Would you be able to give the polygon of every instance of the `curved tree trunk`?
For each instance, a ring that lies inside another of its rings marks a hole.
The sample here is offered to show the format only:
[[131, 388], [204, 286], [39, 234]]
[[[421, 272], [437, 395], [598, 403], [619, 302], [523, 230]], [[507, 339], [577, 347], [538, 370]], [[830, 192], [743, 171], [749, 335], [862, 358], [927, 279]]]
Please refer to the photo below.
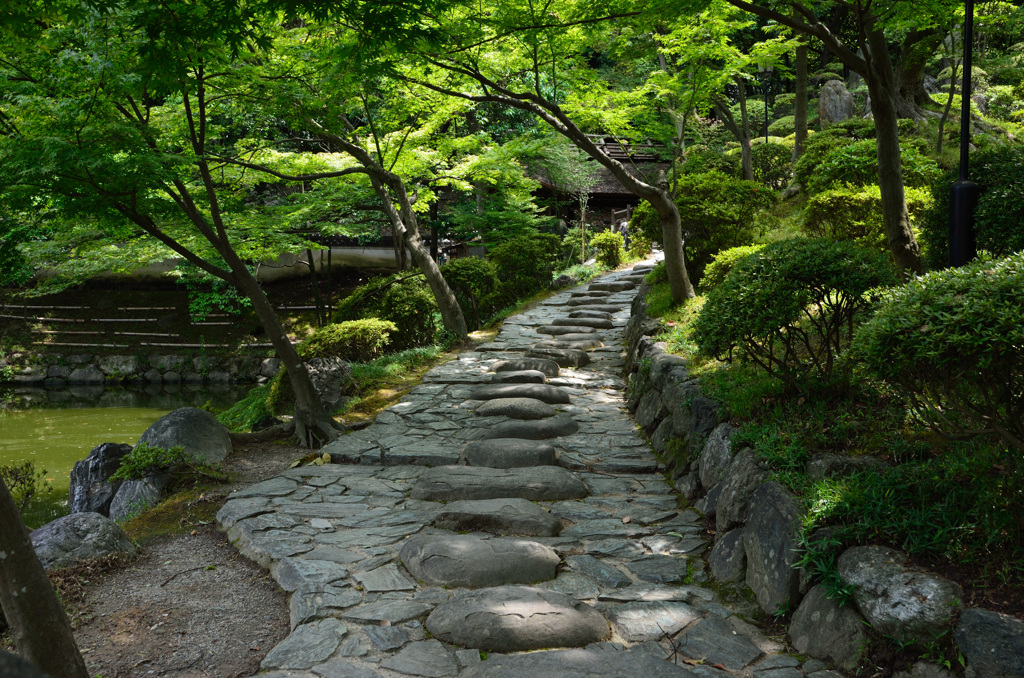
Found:
[[896, 105], [896, 85], [885, 37], [880, 26], [875, 25], [867, 34], [867, 43], [869, 50], [866, 78], [869, 90], [871, 110], [874, 118], [877, 136], [878, 175], [884, 228], [894, 261], [902, 273], [920, 273], [922, 269], [919, 247], [910, 226], [903, 181], [897, 120], [898, 116]]
[[18, 510], [5, 484], [0, 479], [0, 605], [11, 629], [11, 634], [18, 652], [38, 669], [56, 678], [89, 678], [88, 672], [76, 645], [67, 617], [35, 552]]
[[[684, 251], [680, 214], [670, 193], [666, 181], [658, 187], [657, 193], [646, 198], [658, 214], [660, 219], [662, 234], [662, 244], [666, 262], [671, 258], [679, 261], [680, 265], [685, 266]], [[678, 276], [675, 282], [682, 290], [682, 298], [693, 298], [695, 294], [694, 288], [684, 267], [682, 276]], [[666, 269], [669, 275], [670, 289], [673, 284], [673, 269], [666, 263]]]
[[795, 132], [795, 139], [792, 160], [794, 164], [803, 153], [808, 134], [808, 104], [807, 87], [808, 69], [806, 44], [801, 43], [796, 49], [795, 68], [795, 108], [794, 112]]

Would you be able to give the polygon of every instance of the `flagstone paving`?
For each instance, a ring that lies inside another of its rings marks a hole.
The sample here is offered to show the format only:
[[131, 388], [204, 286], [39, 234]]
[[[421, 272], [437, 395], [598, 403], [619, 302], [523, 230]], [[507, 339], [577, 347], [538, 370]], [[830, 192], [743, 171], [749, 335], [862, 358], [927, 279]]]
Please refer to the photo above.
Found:
[[819, 661], [800, 662], [701, 586], [707, 579], [703, 557], [711, 544], [702, 517], [681, 507], [625, 407], [623, 330], [645, 266], [605, 276], [584, 289], [567, 290], [508, 320], [495, 340], [432, 370], [402, 401], [382, 412], [370, 427], [346, 435], [322, 449], [335, 463], [298, 468], [231, 494], [217, 520], [242, 553], [265, 566], [291, 596], [292, 633], [266, 656], [260, 675], [275, 678], [401, 677], [576, 678], [607, 676], [729, 678], [839, 678]]

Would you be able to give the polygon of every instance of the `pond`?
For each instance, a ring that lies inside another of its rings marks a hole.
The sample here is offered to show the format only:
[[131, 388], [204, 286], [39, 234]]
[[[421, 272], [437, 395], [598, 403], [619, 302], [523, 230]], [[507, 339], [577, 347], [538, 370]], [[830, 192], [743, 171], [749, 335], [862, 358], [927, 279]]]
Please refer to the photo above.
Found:
[[179, 407], [209, 404], [216, 408], [228, 407], [246, 394], [248, 387], [224, 387], [215, 390], [208, 386], [175, 386], [170, 387], [151, 387], [147, 389], [105, 389], [101, 387], [84, 387], [59, 391], [45, 391], [41, 389], [7, 389], [0, 398], [0, 465], [11, 465], [33, 460], [37, 469], [47, 471], [45, 477], [49, 490], [28, 506], [25, 518], [30, 527], [36, 527], [67, 513], [68, 487], [71, 470], [75, 462], [84, 459], [92, 448], [104, 442], [134, 444], [145, 430], [160, 417]]

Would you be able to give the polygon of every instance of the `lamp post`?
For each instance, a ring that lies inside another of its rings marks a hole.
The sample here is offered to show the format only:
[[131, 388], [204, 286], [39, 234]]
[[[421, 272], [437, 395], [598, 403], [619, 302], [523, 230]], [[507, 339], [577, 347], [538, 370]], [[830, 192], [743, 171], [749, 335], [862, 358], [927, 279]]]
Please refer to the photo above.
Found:
[[971, 261], [976, 255], [976, 246], [973, 225], [973, 213], [978, 201], [979, 189], [977, 184], [968, 180], [970, 128], [971, 74], [973, 31], [973, 0], [966, 0], [963, 36], [964, 46], [963, 76], [961, 94], [960, 172], [958, 181], [951, 186], [949, 240], [949, 265], [956, 267], [963, 266]]
[[769, 122], [768, 101], [768, 97], [771, 75], [773, 68], [772, 64], [766, 61], [759, 61], [758, 68], [763, 87], [764, 96], [765, 128], [765, 143], [768, 143], [768, 128]]

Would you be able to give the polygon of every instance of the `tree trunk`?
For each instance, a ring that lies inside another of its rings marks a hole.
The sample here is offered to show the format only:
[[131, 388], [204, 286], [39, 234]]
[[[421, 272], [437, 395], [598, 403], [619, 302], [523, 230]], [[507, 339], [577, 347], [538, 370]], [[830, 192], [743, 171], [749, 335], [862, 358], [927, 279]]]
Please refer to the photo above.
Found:
[[89, 678], [89, 674], [78, 650], [66, 615], [34, 550], [18, 510], [5, 484], [0, 479], [0, 606], [10, 626], [12, 638], [19, 653], [38, 669], [56, 678]]
[[802, 155], [808, 134], [808, 125], [807, 120], [808, 114], [807, 79], [808, 74], [807, 47], [802, 42], [796, 50], [795, 68], [796, 72], [794, 121], [795, 125], [795, 139], [793, 155], [793, 164]]
[[884, 228], [894, 261], [903, 274], [920, 273], [922, 269], [919, 247], [910, 226], [902, 175], [896, 104], [896, 84], [886, 41], [882, 28], [876, 24], [867, 32], [868, 60], [867, 81], [877, 136], [878, 175]]
[[950, 83], [948, 96], [940, 119], [938, 125], [938, 134], [936, 148], [936, 154], [941, 156], [943, 149], [945, 125], [948, 119], [956, 89], [957, 79], [958, 76], [959, 62], [952, 62]]
[[752, 158], [750, 128], [747, 112], [746, 99], [746, 83], [739, 80], [739, 102], [741, 115], [739, 140], [741, 147], [741, 153], [742, 171], [743, 179], [753, 181], [754, 177], [752, 165]]
[[[666, 268], [674, 299], [676, 299], [675, 285], [680, 288], [680, 299], [694, 298], [695, 292], [685, 268], [684, 245], [682, 237], [681, 218], [677, 207], [668, 189], [667, 181], [663, 174], [659, 179], [656, 187], [657, 193], [647, 196], [647, 199], [658, 214], [660, 219], [662, 232], [662, 246], [665, 254]], [[668, 264], [670, 260], [677, 261], [682, 270], [681, 276]]]

